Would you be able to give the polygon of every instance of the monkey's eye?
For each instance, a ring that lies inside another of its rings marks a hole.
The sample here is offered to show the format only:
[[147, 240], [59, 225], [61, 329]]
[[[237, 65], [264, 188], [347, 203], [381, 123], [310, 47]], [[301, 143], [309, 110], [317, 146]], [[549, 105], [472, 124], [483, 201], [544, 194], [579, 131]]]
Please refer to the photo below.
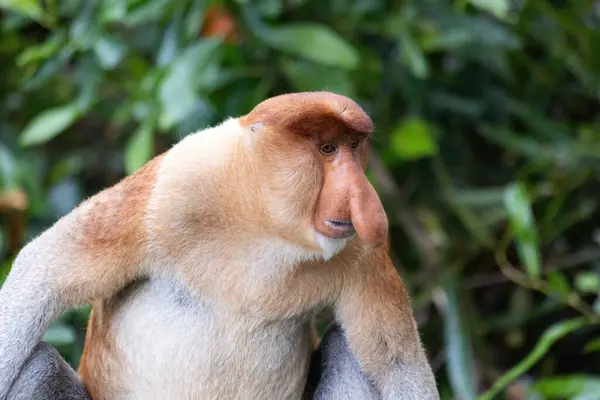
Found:
[[359, 148], [360, 144], [360, 140], [356, 140], [351, 143], [351, 148], [354, 150]]
[[329, 155], [334, 153], [337, 151], [337, 147], [333, 144], [324, 144], [319, 149], [321, 153], [325, 155]]

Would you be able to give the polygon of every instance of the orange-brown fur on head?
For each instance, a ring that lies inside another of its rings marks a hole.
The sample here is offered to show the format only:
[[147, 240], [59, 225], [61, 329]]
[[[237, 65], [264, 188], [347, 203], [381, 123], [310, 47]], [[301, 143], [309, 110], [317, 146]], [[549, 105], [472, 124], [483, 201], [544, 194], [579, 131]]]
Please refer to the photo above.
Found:
[[375, 246], [382, 245], [387, 235], [387, 218], [378, 196], [364, 174], [368, 149], [367, 140], [373, 129], [372, 121], [359, 105], [347, 97], [326, 92], [307, 92], [282, 95], [271, 98], [259, 104], [247, 115], [240, 119], [240, 124], [255, 132], [258, 163], [267, 174], [264, 179], [273, 200], [271, 210], [289, 219], [288, 229], [296, 230], [299, 222], [328, 238], [339, 239], [347, 237], [356, 231], [360, 239]]

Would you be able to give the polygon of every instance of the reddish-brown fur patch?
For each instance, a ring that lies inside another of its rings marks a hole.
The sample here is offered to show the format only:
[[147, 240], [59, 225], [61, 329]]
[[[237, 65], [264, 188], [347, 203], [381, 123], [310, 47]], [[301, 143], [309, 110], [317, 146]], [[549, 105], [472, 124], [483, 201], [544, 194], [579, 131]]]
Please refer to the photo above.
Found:
[[304, 92], [280, 95], [270, 98], [260, 103], [245, 117], [240, 118], [240, 122], [244, 127], [260, 121], [266, 125], [275, 127], [284, 132], [291, 132], [303, 136], [316, 134], [321, 135], [321, 139], [325, 141], [340, 137], [346, 133], [355, 133], [363, 135], [370, 135], [373, 130], [373, 123], [370, 117], [363, 111], [361, 107], [348, 97], [328, 92]]
[[92, 399], [97, 400], [107, 398], [107, 394], [105, 388], [107, 382], [111, 379], [118, 381], [118, 374], [111, 373], [102, 367], [108, 359], [114, 360], [119, 358], [119, 354], [115, 349], [114, 343], [110, 339], [109, 332], [113, 315], [110, 309], [104, 309], [104, 302], [99, 301], [93, 304], [93, 308], [88, 322], [84, 349], [79, 366], [78, 372], [86, 388]]
[[[147, 238], [142, 223], [146, 207], [163, 155], [155, 158], [139, 170], [116, 185], [87, 200], [93, 205], [92, 211], [83, 215], [76, 235], [86, 239], [80, 244], [97, 266], [93, 271], [98, 271], [108, 283], [114, 285], [110, 289], [118, 290], [124, 284], [135, 277], [137, 264], [144, 261], [143, 248]], [[107, 371], [101, 367], [107, 358], [118, 356], [109, 335], [109, 330], [116, 305], [114, 296], [105, 300], [98, 300], [93, 303], [93, 309], [88, 324], [85, 345], [78, 371], [86, 387], [93, 399], [111, 398], [103, 390], [105, 379], [118, 379], [118, 376], [106, 375]], [[103, 293], [110, 288], [101, 288]]]
[[416, 323], [414, 319], [409, 295], [388, 254], [385, 245], [371, 250], [362, 261], [357, 278], [345, 286], [337, 304], [337, 315], [344, 328], [351, 347], [363, 366], [374, 377], [382, 378], [390, 369], [391, 364], [400, 360], [409, 363], [417, 362], [422, 355]]
[[109, 296], [133, 279], [138, 272], [139, 261], [144, 259], [143, 247], [146, 240], [146, 234], [141, 223], [160, 161], [160, 156], [148, 163], [134, 174], [126, 178], [114, 186], [99, 193], [84, 202], [72, 212], [64, 222], [69, 224], [68, 240], [64, 244], [64, 251], [73, 255], [69, 263], [63, 267], [68, 269], [68, 273], [57, 276], [57, 283], [67, 296], [77, 303], [91, 301]]

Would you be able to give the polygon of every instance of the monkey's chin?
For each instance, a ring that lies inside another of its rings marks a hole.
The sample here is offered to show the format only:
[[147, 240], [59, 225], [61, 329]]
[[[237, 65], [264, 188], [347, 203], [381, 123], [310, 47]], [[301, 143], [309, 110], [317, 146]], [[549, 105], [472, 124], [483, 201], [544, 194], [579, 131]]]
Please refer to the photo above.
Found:
[[339, 253], [344, 250], [351, 238], [352, 237], [338, 238], [331, 238], [324, 235], [320, 233], [315, 230], [315, 237], [318, 244], [322, 252], [323, 257], [325, 261], [328, 261]]

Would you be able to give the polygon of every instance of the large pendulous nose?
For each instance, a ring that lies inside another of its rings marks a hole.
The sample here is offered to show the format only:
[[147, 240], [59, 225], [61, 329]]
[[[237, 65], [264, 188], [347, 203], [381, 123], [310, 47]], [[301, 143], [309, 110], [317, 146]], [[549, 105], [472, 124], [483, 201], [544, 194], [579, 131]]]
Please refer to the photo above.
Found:
[[383, 245], [387, 236], [388, 228], [388, 219], [380, 199], [375, 190], [361, 169], [354, 174], [350, 195], [350, 212], [353, 225], [360, 239], [365, 242], [376, 247]]
[[359, 162], [349, 155], [341, 158], [337, 163], [328, 166], [324, 178], [323, 186], [317, 207], [315, 218], [315, 227], [321, 233], [329, 237], [341, 238], [356, 233], [362, 241], [376, 247], [383, 245], [387, 236], [388, 226], [387, 217], [378, 195], [368, 180]]

